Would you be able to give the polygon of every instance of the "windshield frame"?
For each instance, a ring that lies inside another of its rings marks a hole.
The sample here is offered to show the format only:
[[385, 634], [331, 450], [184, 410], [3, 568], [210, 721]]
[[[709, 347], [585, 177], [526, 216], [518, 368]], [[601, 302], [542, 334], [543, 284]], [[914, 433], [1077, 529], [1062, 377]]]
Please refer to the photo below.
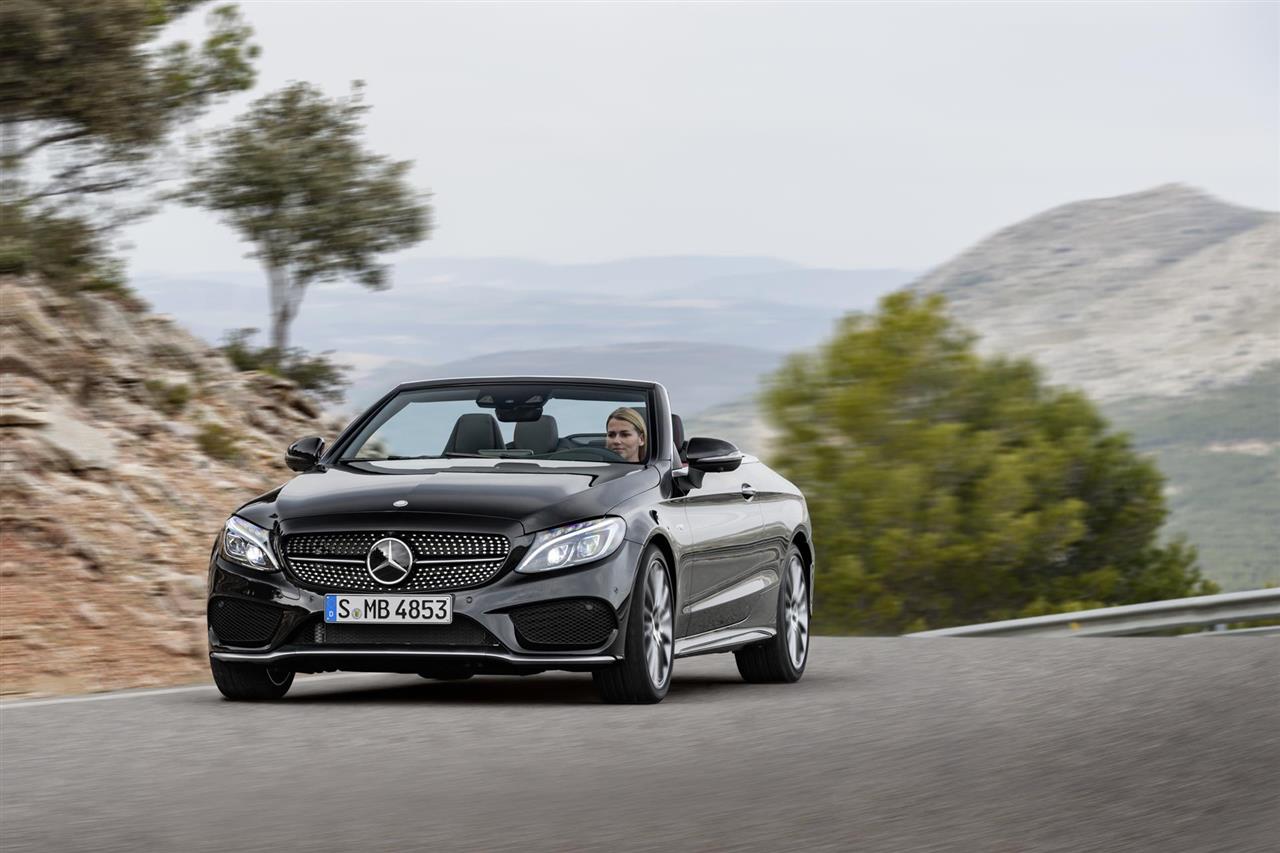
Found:
[[[672, 455], [669, 446], [671, 442], [670, 411], [665, 388], [658, 383], [638, 380], [558, 376], [497, 376], [493, 377], [465, 377], [404, 383], [395, 387], [349, 424], [326, 451], [320, 462], [324, 466], [350, 465], [353, 460], [347, 458], [349, 448], [371, 422], [402, 394], [424, 390], [451, 389], [474, 387], [477, 393], [484, 387], [530, 385], [542, 387], [549, 385], [582, 387], [601, 391], [622, 390], [645, 395], [648, 425], [651, 435], [648, 452], [643, 463], [605, 462], [641, 470], [661, 462], [670, 464]], [[512, 457], [498, 457], [509, 461], [522, 459], [534, 463], [541, 461], [535, 456]], [[453, 460], [463, 464], [478, 457], [460, 455]]]

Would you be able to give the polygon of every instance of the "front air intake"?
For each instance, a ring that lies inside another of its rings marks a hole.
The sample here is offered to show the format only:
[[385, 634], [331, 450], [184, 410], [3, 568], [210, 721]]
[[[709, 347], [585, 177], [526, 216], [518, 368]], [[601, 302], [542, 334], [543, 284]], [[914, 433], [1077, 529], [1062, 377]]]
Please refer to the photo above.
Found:
[[237, 645], [263, 645], [269, 642], [279, 625], [283, 614], [280, 609], [266, 604], [228, 597], [216, 597], [210, 603], [208, 609], [208, 622], [220, 642]]
[[577, 598], [524, 606], [513, 609], [510, 613], [519, 642], [526, 648], [548, 650], [582, 649], [599, 647], [608, 641], [617, 626], [616, 615], [611, 605], [604, 600], [592, 598]]

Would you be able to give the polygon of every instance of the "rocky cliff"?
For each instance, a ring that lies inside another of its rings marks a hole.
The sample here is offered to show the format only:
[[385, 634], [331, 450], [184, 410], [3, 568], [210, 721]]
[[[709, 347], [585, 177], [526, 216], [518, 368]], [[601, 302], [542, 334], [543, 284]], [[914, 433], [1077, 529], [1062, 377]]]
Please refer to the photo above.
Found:
[[1070, 203], [1020, 222], [994, 234], [920, 279], [912, 287], [946, 295], [954, 316], [981, 335], [981, 348], [1034, 358], [1055, 383], [1080, 387], [1096, 400], [1106, 401], [1137, 396], [1181, 397], [1240, 383], [1267, 363], [1280, 359], [1280, 214], [1236, 207], [1179, 184], [1130, 195]]
[[0, 664], [0, 693], [64, 692], [150, 685], [207, 677], [204, 595], [208, 554], [226, 516], [242, 502], [288, 478], [282, 453], [289, 442], [308, 433], [333, 437], [341, 425], [322, 421], [318, 407], [286, 380], [257, 373], [236, 373], [220, 353], [177, 327], [171, 320], [124, 304], [106, 294], [64, 295], [34, 280], [0, 278]]

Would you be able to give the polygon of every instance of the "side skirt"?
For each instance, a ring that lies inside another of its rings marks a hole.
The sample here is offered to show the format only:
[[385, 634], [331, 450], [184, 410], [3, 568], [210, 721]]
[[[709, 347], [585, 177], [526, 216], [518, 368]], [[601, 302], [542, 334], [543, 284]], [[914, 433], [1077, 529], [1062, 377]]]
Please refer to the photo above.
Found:
[[722, 651], [769, 639], [776, 635], [775, 628], [730, 628], [713, 631], [689, 637], [677, 639], [675, 643], [674, 654], [677, 658]]

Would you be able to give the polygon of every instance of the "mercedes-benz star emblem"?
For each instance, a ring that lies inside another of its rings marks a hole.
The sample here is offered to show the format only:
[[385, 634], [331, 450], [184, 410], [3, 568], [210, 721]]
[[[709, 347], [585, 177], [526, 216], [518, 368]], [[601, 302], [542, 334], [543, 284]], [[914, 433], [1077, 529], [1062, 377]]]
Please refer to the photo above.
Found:
[[370, 549], [367, 556], [367, 567], [374, 580], [383, 585], [393, 585], [400, 582], [408, 575], [413, 563], [413, 556], [409, 546], [399, 539], [387, 537], [379, 540]]

